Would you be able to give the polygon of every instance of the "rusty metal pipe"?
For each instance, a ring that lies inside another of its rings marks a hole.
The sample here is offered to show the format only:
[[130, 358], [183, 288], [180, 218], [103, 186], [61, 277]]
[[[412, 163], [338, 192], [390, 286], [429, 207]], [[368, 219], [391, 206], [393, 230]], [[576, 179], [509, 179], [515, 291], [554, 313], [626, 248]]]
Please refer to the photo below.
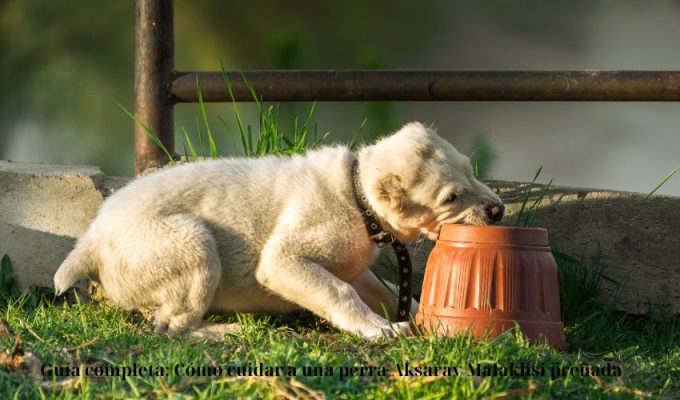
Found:
[[[173, 20], [173, 0], [136, 0], [135, 31], [135, 114], [138, 119], [159, 137], [164, 146], [172, 153], [174, 148], [173, 108], [174, 102], [171, 95], [170, 86], [174, 75], [174, 43]], [[135, 175], [151, 167], [158, 167], [168, 162], [168, 156], [147, 135], [143, 128], [135, 122]]]
[[[390, 100], [415, 101], [680, 101], [680, 71], [456, 71], [356, 70], [291, 70], [287, 71], [249, 71], [242, 73], [264, 101], [367, 101]], [[198, 77], [205, 102], [231, 101], [220, 72], [194, 72], [176, 72], [171, 87], [174, 102], [197, 102], [196, 81]], [[236, 101], [253, 101], [252, 97], [247, 88], [240, 72], [227, 72]]]

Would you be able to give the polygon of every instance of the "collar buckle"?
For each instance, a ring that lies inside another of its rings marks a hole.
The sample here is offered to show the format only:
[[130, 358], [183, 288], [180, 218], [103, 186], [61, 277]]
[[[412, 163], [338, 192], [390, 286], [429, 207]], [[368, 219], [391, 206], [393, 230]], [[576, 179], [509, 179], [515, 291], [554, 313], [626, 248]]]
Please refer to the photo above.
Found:
[[383, 231], [382, 231], [378, 233], [370, 236], [369, 237], [372, 241], [376, 242], [376, 245], [380, 248], [382, 248], [388, 245], [390, 245], [397, 241], [397, 239], [391, 233]]

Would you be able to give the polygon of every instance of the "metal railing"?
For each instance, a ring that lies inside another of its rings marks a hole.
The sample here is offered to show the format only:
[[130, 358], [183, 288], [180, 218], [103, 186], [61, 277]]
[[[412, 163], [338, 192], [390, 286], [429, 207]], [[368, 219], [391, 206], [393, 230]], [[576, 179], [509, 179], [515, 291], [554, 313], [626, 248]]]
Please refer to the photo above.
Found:
[[[244, 77], [263, 101], [498, 101], [680, 101], [680, 71], [450, 71], [406, 70], [291, 70], [287, 71], [258, 71], [228, 72], [235, 101], [253, 101]], [[198, 78], [204, 102], [231, 102], [220, 72], [175, 71], [174, 66], [173, 0], [136, 0], [135, 39], [135, 113], [138, 119], [157, 134], [166, 148], [174, 151], [173, 107], [181, 102], [197, 102], [196, 82]], [[135, 174], [167, 162], [167, 156], [147, 135], [143, 128], [135, 124]]]

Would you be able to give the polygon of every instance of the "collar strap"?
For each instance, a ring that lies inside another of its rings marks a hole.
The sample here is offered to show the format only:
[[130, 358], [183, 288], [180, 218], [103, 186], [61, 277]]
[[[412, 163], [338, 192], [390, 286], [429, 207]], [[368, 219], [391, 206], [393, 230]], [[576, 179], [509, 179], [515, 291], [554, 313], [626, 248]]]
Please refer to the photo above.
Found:
[[373, 241], [381, 248], [388, 244], [392, 246], [396, 256], [399, 270], [399, 292], [398, 307], [396, 321], [408, 321], [412, 298], [412, 266], [410, 256], [407, 247], [401, 242], [396, 239], [392, 233], [383, 230], [376, 217], [375, 213], [369, 204], [362, 186], [359, 180], [358, 167], [358, 161], [356, 160], [352, 163], [351, 178], [354, 197], [369, 235], [369, 238]]

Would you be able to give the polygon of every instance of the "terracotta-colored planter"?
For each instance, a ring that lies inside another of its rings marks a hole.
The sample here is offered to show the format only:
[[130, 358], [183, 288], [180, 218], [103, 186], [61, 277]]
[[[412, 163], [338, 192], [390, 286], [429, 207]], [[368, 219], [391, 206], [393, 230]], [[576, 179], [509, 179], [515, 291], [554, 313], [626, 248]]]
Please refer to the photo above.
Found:
[[566, 348], [563, 326], [561, 321], [557, 267], [549, 247], [547, 231], [543, 229], [460, 225], [445, 225], [427, 263], [420, 302], [420, 308], [415, 320], [425, 331], [445, 335], [469, 329], [475, 337], [494, 337], [507, 330], [514, 328], [514, 322], [518, 323], [523, 333], [532, 341], [545, 340], [551, 345], [558, 348]]

